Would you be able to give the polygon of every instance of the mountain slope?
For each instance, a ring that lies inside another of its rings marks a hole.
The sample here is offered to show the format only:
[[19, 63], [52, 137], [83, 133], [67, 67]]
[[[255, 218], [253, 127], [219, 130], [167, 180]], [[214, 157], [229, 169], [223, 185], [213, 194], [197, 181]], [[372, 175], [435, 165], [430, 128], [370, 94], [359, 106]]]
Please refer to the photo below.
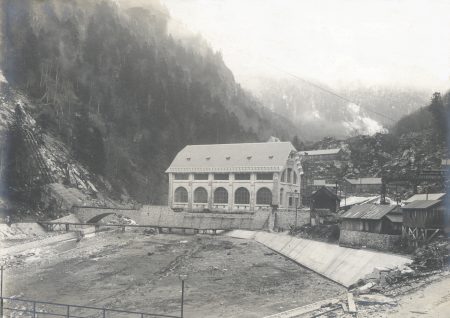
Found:
[[[392, 126], [395, 121], [423, 106], [427, 103], [428, 93], [412, 89], [387, 88], [377, 87], [351, 86], [337, 90], [338, 94], [355, 102], [357, 104], [351, 104], [335, 95], [320, 89], [308, 83], [295, 79], [254, 79], [249, 85], [250, 89], [267, 107], [285, 117], [290, 118], [298, 125], [303, 138], [310, 140], [316, 140], [328, 136], [334, 136], [338, 138], [343, 138], [360, 134], [371, 134], [384, 131]], [[325, 89], [333, 91], [324, 84], [317, 83]]]
[[72, 1], [48, 0], [43, 1], [25, 0], [21, 1], [1, 0], [3, 41], [2, 68], [9, 82], [29, 97], [36, 106], [31, 112], [40, 127], [56, 135], [73, 150], [75, 158], [88, 166], [91, 171], [108, 179], [117, 192], [127, 194], [144, 203], [164, 203], [167, 189], [164, 171], [176, 153], [186, 144], [239, 142], [263, 140], [274, 134], [284, 140], [293, 138], [297, 130], [289, 121], [261, 107], [258, 101], [236, 84], [232, 73], [224, 64], [220, 54], [214, 52], [197, 38], [176, 39], [169, 34], [167, 28], [169, 18], [158, 1], [153, 1], [144, 7], [123, 6], [113, 1], [76, 0]]

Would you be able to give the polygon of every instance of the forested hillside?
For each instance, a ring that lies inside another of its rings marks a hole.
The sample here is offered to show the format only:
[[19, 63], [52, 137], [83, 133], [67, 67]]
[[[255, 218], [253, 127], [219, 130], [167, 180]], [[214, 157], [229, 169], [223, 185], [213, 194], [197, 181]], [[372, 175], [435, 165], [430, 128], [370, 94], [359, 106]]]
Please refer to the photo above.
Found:
[[86, 165], [91, 171], [107, 179], [117, 194], [127, 194], [143, 203], [164, 204], [167, 190], [165, 170], [176, 153], [187, 144], [262, 141], [273, 135], [289, 141], [296, 135], [296, 128], [288, 120], [262, 108], [258, 102], [235, 82], [233, 75], [223, 62], [220, 53], [214, 52], [198, 37], [175, 38], [168, 31], [169, 17], [165, 9], [155, 0], [145, 7], [124, 6], [114, 1], [68, 0], [1, 0], [2, 39], [1, 66], [9, 83], [28, 97], [34, 106], [29, 109], [40, 128], [57, 136], [72, 150], [75, 158]]
[[[315, 149], [342, 148], [347, 154], [350, 164], [341, 167], [336, 171], [331, 171], [340, 177], [380, 177], [384, 175], [392, 177], [402, 177], [412, 173], [418, 173], [422, 170], [436, 170], [441, 169], [441, 160], [448, 157], [448, 125], [450, 121], [450, 91], [442, 96], [438, 93], [434, 93], [428, 105], [404, 117], [393, 126], [391, 133], [379, 133], [372, 136], [361, 135], [342, 140], [331, 138], [326, 138], [319, 142], [305, 146], [305, 150]], [[418, 191], [444, 191], [442, 183], [432, 182]], [[318, 179], [328, 176], [315, 175]]]

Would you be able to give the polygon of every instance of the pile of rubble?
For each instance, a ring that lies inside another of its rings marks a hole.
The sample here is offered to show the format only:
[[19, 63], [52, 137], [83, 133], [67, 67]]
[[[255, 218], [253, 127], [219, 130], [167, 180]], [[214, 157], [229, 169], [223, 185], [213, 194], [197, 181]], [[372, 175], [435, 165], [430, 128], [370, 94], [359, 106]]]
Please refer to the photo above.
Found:
[[449, 265], [449, 250], [450, 246], [447, 240], [443, 238], [435, 241], [416, 250], [413, 257], [413, 262], [412, 267], [417, 270], [438, 270], [443, 268]]
[[395, 268], [376, 268], [372, 273], [368, 275], [351, 288], [357, 294], [379, 293], [388, 296], [396, 296], [421, 286], [437, 278], [441, 275], [446, 275], [449, 265], [449, 244], [447, 240], [442, 238], [416, 250], [412, 257], [412, 261], [409, 265]]
[[339, 226], [335, 224], [331, 224], [327, 225], [324, 224], [322, 225], [313, 226], [309, 225], [297, 226], [299, 227], [291, 226], [289, 234], [300, 238], [309, 239], [319, 241], [332, 243], [333, 242], [337, 242], [339, 239], [339, 232], [340, 234]]

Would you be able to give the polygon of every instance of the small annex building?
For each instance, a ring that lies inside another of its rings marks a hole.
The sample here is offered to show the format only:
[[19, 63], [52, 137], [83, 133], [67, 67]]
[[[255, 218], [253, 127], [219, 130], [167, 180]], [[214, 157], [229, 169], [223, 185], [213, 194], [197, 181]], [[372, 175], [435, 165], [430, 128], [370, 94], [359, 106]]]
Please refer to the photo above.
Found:
[[178, 153], [166, 172], [169, 176], [169, 187], [168, 204], [173, 209], [178, 209], [190, 212], [197, 211], [232, 212], [253, 212], [263, 209], [271, 209], [275, 207], [282, 209], [294, 208], [300, 204], [300, 177], [302, 170], [299, 155], [290, 142], [267, 142], [263, 143], [214, 144], [206, 145], [188, 145]]
[[402, 214], [398, 206], [394, 205], [363, 204], [354, 206], [347, 211], [341, 214], [340, 241], [340, 245], [356, 247], [365, 247], [377, 249], [388, 250], [392, 248], [401, 238], [402, 224]]
[[336, 213], [339, 208], [340, 203], [340, 199], [334, 191], [327, 187], [323, 186], [311, 195], [311, 210], [318, 209], [327, 209], [331, 212]]
[[311, 225], [317, 225], [335, 221], [336, 219], [336, 213], [339, 209], [340, 202], [340, 198], [336, 195], [335, 190], [331, 189], [327, 187], [323, 186], [312, 194], [310, 200], [310, 205]]

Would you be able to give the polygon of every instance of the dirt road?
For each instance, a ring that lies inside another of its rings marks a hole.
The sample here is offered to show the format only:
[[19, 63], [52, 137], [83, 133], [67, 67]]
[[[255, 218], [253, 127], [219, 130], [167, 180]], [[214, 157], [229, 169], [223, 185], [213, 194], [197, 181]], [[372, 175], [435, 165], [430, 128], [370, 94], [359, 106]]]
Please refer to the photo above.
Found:
[[141, 232], [113, 233], [109, 232], [77, 242], [67, 242], [40, 249], [15, 260], [6, 271], [6, 295], [18, 295], [25, 298], [102, 307], [123, 308], [148, 312], [178, 314], [180, 309], [180, 273], [187, 273], [185, 317], [262, 317], [317, 301], [345, 294], [344, 288], [290, 261], [255, 242], [219, 236], [166, 234], [146, 236]]
[[450, 276], [446, 276], [445, 278], [422, 288], [408, 295], [401, 296], [398, 301], [398, 307], [396, 307], [396, 311], [389, 313], [389, 317], [399, 318], [408, 317], [422, 317], [445, 318], [450, 317]]

